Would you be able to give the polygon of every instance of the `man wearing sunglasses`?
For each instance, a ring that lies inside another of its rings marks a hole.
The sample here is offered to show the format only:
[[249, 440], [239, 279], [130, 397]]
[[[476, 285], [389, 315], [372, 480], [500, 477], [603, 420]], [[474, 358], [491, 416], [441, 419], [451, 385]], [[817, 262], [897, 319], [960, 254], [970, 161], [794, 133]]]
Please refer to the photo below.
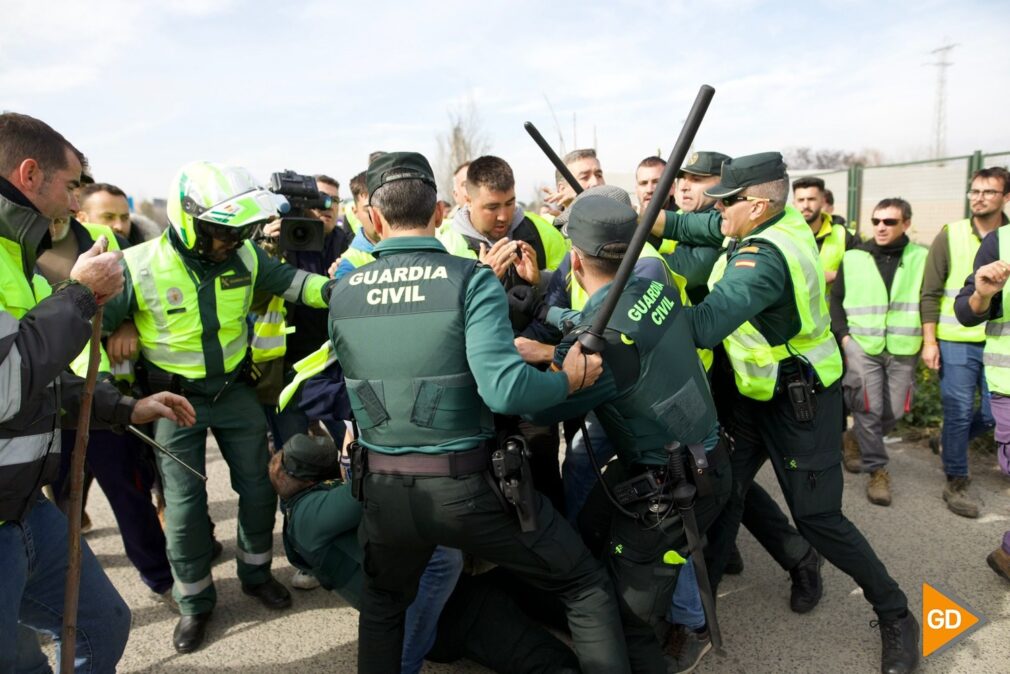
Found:
[[[183, 167], [169, 187], [168, 217], [171, 225], [160, 238], [129, 248], [125, 254], [126, 290], [105, 308], [105, 329], [113, 330], [108, 347], [110, 359], [117, 363], [139, 350], [138, 381], [153, 391], [168, 390], [182, 394], [196, 407], [196, 425], [184, 429], [161, 423], [155, 425], [156, 441], [201, 473], [205, 470], [207, 429], [212, 430], [230, 470], [231, 482], [238, 495], [238, 573], [243, 592], [260, 600], [269, 609], [290, 607], [290, 594], [270, 573], [276, 498], [268, 478], [267, 422], [252, 385], [257, 376], [251, 364], [247, 319], [255, 292], [281, 296], [287, 301], [326, 308], [332, 284], [327, 277], [297, 269], [271, 257], [249, 239], [255, 229], [278, 216], [282, 198], [260, 187], [244, 168], [195, 161]], [[213, 553], [205, 483], [162, 454], [157, 455], [164, 488], [167, 549], [175, 581], [173, 593], [181, 614], [172, 642], [179, 653], [191, 652], [200, 646], [217, 597], [210, 569]]]
[[[910, 408], [917, 364], [922, 342], [919, 299], [927, 252], [922, 246], [911, 244], [906, 233], [911, 223], [912, 210], [908, 202], [899, 198], [888, 198], [878, 203], [872, 214], [872, 238], [856, 249], [846, 252], [831, 291], [830, 309], [833, 332], [843, 348], [847, 365], [842, 388], [854, 420], [855, 453], [845, 446], [844, 465], [848, 471], [868, 473], [867, 497], [871, 503], [887, 507], [891, 503], [890, 476], [886, 468], [888, 458], [883, 439]], [[845, 286], [845, 276], [858, 281]]]
[[881, 671], [887, 674], [913, 672], [918, 662], [918, 623], [908, 608], [907, 599], [858, 529], [841, 512], [843, 482], [840, 461], [842, 398], [840, 388], [842, 360], [830, 328], [823, 273], [812, 231], [798, 211], [787, 204], [788, 176], [780, 152], [765, 152], [724, 162], [719, 183], [705, 192], [718, 200], [718, 215], [662, 213], [652, 231], [657, 235], [702, 245], [718, 245], [725, 235], [735, 240], [716, 264], [710, 282], [711, 292], [701, 304], [686, 309], [697, 346], [711, 348], [722, 343], [738, 389], [725, 425], [735, 442], [732, 464], [734, 487], [728, 505], [711, 529], [709, 553], [716, 571], [724, 565], [741, 520], [744, 494], [765, 460], [770, 460], [798, 530], [822, 556], [855, 580], [878, 615], [882, 641]]
[[[929, 368], [939, 371], [943, 421], [940, 443], [943, 468], [947, 478], [942, 495], [949, 509], [956, 514], [968, 518], [979, 517], [980, 500], [968, 490], [970, 482], [967, 449], [970, 439], [991, 429], [994, 424], [983, 366], [983, 355], [986, 339], [984, 322], [970, 326], [961, 324], [954, 314], [954, 300], [972, 268], [983, 239], [1008, 221], [1003, 209], [1010, 200], [1010, 174], [1002, 166], [980, 169], [973, 175], [967, 195], [972, 217], [946, 224], [932, 241], [926, 262], [921, 301], [923, 341], [922, 359]], [[976, 391], [980, 393], [980, 405], [976, 410], [974, 402]]]

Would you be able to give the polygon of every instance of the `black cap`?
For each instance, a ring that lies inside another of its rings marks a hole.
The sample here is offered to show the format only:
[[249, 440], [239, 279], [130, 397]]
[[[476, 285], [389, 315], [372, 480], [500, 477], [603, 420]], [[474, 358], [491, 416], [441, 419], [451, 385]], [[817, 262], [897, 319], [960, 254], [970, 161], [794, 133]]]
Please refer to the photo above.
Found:
[[427, 159], [421, 154], [414, 152], [392, 152], [382, 154], [374, 159], [369, 165], [366, 175], [367, 190], [369, 194], [374, 194], [376, 190], [388, 183], [400, 180], [421, 180], [435, 189], [437, 188], [432, 169]]
[[779, 152], [765, 152], [731, 159], [724, 162], [722, 168], [720, 182], [704, 192], [708, 197], [721, 198], [737, 194], [747, 187], [787, 178], [787, 168], [782, 156]]
[[703, 177], [720, 175], [723, 163], [730, 160], [729, 156], [718, 152], [706, 151], [700, 151], [692, 154], [687, 163], [681, 168], [679, 174], [687, 173]]
[[311, 437], [305, 434], [295, 434], [284, 444], [282, 462], [285, 472], [292, 477], [302, 480], [311, 481], [321, 481], [335, 478], [340, 476], [339, 457], [339, 452], [331, 438]]
[[629, 244], [637, 227], [637, 214], [631, 207], [613, 198], [598, 194], [583, 194], [571, 204], [566, 230], [574, 246], [592, 257], [607, 257], [601, 254], [605, 246], [612, 244]]

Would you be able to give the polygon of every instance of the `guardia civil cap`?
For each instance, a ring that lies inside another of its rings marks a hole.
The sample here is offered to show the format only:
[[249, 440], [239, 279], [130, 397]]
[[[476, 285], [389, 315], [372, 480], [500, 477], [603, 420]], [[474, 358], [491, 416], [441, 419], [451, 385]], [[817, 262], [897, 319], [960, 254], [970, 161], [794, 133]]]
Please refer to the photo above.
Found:
[[366, 175], [366, 183], [369, 194], [372, 194], [381, 187], [392, 182], [403, 180], [420, 180], [433, 188], [437, 189], [433, 171], [427, 159], [421, 154], [414, 152], [392, 152], [382, 154], [369, 163]]
[[[573, 204], [586, 197], [592, 195], [597, 195], [616, 200], [630, 207], [632, 204], [630, 195], [627, 191], [617, 186], [604, 184], [589, 188], [577, 195], [573, 201]], [[561, 212], [554, 220], [554, 226], [560, 228], [567, 235], [566, 229], [571, 212], [571, 204], [569, 208]]]
[[339, 461], [339, 452], [330, 438], [313, 437], [303, 434], [295, 434], [284, 444], [282, 464], [285, 471], [288, 475], [297, 479], [311, 481], [321, 481], [335, 478], [340, 476]]
[[787, 177], [787, 168], [782, 156], [779, 152], [765, 152], [727, 160], [723, 163], [719, 183], [704, 192], [708, 197], [721, 198], [736, 195], [747, 187], [779, 180]]
[[591, 194], [587, 192], [572, 203], [566, 229], [573, 246], [593, 257], [611, 257], [603, 254], [604, 248], [612, 244], [629, 244], [637, 227], [637, 215], [630, 205], [599, 194]]
[[730, 160], [729, 156], [718, 152], [706, 151], [700, 151], [692, 154], [685, 165], [680, 170], [680, 174], [686, 173], [703, 177], [720, 175], [723, 163]]

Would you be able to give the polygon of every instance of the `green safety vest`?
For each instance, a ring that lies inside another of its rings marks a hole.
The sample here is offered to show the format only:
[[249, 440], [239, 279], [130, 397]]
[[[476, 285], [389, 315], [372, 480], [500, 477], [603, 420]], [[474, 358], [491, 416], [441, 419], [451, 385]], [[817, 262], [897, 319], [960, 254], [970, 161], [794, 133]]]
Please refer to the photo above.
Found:
[[284, 298], [280, 296], [273, 296], [268, 304], [264, 313], [256, 317], [253, 326], [253, 333], [250, 343], [252, 359], [254, 363], [264, 363], [284, 356], [286, 352], [286, 335], [296, 331], [294, 326], [287, 327], [285, 321], [286, 311]]
[[310, 378], [320, 373], [328, 367], [336, 362], [336, 356], [333, 351], [331, 342], [327, 341], [318, 349], [292, 365], [295, 375], [291, 382], [281, 390], [278, 402], [278, 411], [283, 411], [303, 383]]
[[[1001, 317], [988, 320], [984, 325], [986, 338], [983, 356], [984, 371], [989, 391], [1010, 397], [1010, 307], [1007, 303], [1007, 294], [1004, 290], [1003, 295], [1003, 311]], [[1010, 235], [1005, 235], [1008, 230], [1002, 227], [999, 231], [999, 260], [1010, 261]]]
[[821, 232], [824, 226], [830, 227], [830, 232], [826, 236], [820, 246], [819, 257], [823, 270], [836, 272], [842, 262], [845, 251], [846, 230], [844, 226], [832, 224], [830, 215], [822, 212], [823, 223]]
[[[667, 276], [667, 285], [678, 290], [682, 305], [687, 306], [692, 306], [686, 292], [687, 280], [682, 276], [671, 269], [669, 265], [659, 252], [650, 244], [646, 241], [639, 258], [654, 258], [663, 263]], [[570, 270], [566, 281], [569, 291], [570, 305], [573, 310], [581, 311], [588, 300], [588, 296], [585, 290], [575, 281]], [[708, 349], [698, 348], [697, 352], [706, 370], [710, 368], [713, 361], [713, 352]]]
[[[202, 379], [207, 376], [202, 341], [204, 331], [198, 305], [198, 281], [171, 243], [167, 232], [158, 238], [126, 249], [124, 259], [131, 276], [138, 309], [134, 315], [134, 322], [139, 334], [140, 350], [144, 359], [164, 371], [190, 379]], [[239, 274], [221, 275], [214, 277], [215, 301], [220, 327], [218, 333], [226, 374], [234, 371], [244, 359], [248, 345], [246, 318], [249, 314], [258, 272], [258, 259], [252, 242], [247, 240], [237, 250], [235, 254], [250, 276], [233, 285], [228, 280]]]
[[904, 249], [889, 294], [872, 255], [865, 250], [855, 249], [847, 251], [844, 256], [845, 278], [854, 281], [845, 285], [845, 294], [842, 306], [846, 313], [850, 335], [867, 354], [876, 356], [886, 349], [892, 355], [915, 355], [922, 347], [922, 328], [919, 310], [920, 295], [927, 252], [922, 246], [909, 243]]
[[950, 266], [940, 301], [940, 309], [936, 333], [938, 339], [954, 342], [983, 342], [986, 338], [985, 323], [970, 327], [962, 326], [954, 314], [954, 301], [962, 287], [964, 281], [973, 271], [973, 263], [981, 242], [974, 232], [970, 218], [946, 224], [948, 238]]
[[[621, 396], [598, 407], [595, 411], [624, 462], [663, 466], [669, 458], [664, 448], [674, 440], [688, 445], [702, 442], [712, 431], [716, 423], [716, 413], [705, 370], [698, 359], [684, 357], [685, 350], [694, 346], [690, 323], [676, 288], [643, 278], [633, 278], [624, 290], [607, 327], [608, 336], [614, 343], [603, 354], [614, 374]], [[633, 344], [637, 359], [624, 359], [620, 352]], [[624, 372], [629, 361], [638, 365], [635, 372]]]
[[[805, 357], [814, 368], [823, 386], [829, 386], [840, 378], [842, 371], [842, 360], [837, 344], [830, 331], [830, 322], [825, 297], [825, 281], [814, 238], [808, 225], [796, 209], [787, 205], [783, 218], [758, 234], [747, 235], [742, 241], [753, 239], [770, 243], [778, 249], [787, 264], [801, 326], [797, 335], [787, 341], [792, 351]], [[738, 390], [744, 395], [756, 400], [771, 400], [777, 383], [779, 362], [791, 356], [786, 344], [772, 346], [751, 322], [746, 321], [723, 341], [733, 369]], [[712, 288], [722, 278], [728, 263], [728, 253], [717, 259], [709, 283]]]
[[350, 247], [342, 254], [342, 260], [349, 262], [355, 269], [375, 261], [375, 258], [372, 254], [354, 247]]
[[[532, 222], [539, 236], [545, 252], [546, 260], [540, 262], [542, 269], [555, 270], [560, 265], [571, 246], [570, 241], [566, 238], [550, 223], [541, 216], [525, 210], [524, 216]], [[466, 238], [452, 227], [451, 223], [444, 223], [438, 228], [436, 236], [447, 250], [454, 255], [471, 259], [478, 259], [477, 253], [471, 249]]]
[[[437, 446], [466, 438], [489, 437], [493, 434], [492, 414], [480, 397], [467, 360], [464, 341], [465, 321], [464, 309], [466, 286], [477, 265], [474, 261], [441, 252], [417, 251], [386, 256], [345, 276], [334, 288], [330, 304], [330, 335], [343, 371], [350, 402], [365, 445], [394, 453], [404, 446]], [[410, 348], [404, 348], [403, 335], [410, 335]]]

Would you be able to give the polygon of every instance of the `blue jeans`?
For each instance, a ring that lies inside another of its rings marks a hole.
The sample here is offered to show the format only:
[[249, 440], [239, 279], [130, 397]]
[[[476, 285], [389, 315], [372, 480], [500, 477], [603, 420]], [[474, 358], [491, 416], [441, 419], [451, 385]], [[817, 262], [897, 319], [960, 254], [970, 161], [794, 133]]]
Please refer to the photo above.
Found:
[[401, 674], [415, 674], [421, 670], [425, 656], [431, 649], [436, 639], [438, 622], [443, 608], [455, 588], [463, 567], [463, 559], [462, 552], [456, 549], [437, 546], [434, 551], [420, 579], [417, 593], [413, 602], [407, 610], [405, 616], [403, 649], [401, 663]]
[[682, 625], [692, 630], [701, 630], [706, 624], [706, 620], [701, 599], [695, 570], [690, 555], [680, 569], [670, 607], [667, 614], [667, 622]]
[[[941, 437], [943, 469], [947, 475], [963, 477], [969, 474], [967, 449], [970, 439], [982, 434], [995, 427], [990, 405], [990, 396], [985, 379], [982, 361], [984, 344], [951, 342], [939, 340], [941, 360], [940, 377], [940, 392], [943, 410], [943, 425]], [[976, 389], [980, 392], [981, 405], [977, 410], [973, 405]]]
[[[562, 475], [567, 519], [576, 529], [578, 516], [598, 479], [587, 452], [586, 443], [581, 430], [578, 431], [566, 448], [566, 453], [562, 468]], [[589, 434], [589, 438], [597, 463], [602, 467], [615, 455], [615, 451], [596, 415], [591, 412], [586, 417], [585, 424]]]
[[[33, 508], [21, 522], [8, 522], [0, 525], [0, 663], [0, 672], [52, 672], [51, 668], [38, 644], [38, 633], [48, 633], [57, 642], [57, 661], [62, 627], [68, 540], [66, 517], [47, 499], [39, 497]], [[82, 561], [77, 628], [75, 672], [114, 672], [127, 644], [131, 621], [130, 610], [102, 569], [86, 542], [82, 541]]]

